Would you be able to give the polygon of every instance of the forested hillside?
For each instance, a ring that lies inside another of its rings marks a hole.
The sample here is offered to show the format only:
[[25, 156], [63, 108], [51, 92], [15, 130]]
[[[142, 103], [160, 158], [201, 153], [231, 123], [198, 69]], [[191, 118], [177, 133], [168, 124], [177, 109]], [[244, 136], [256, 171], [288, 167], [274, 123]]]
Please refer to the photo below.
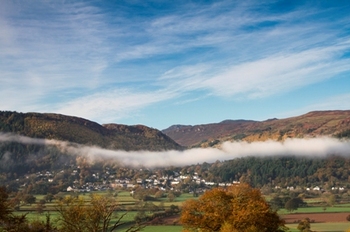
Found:
[[226, 182], [239, 181], [249, 183], [253, 186], [258, 187], [265, 185], [281, 186], [285, 187], [290, 186], [310, 186], [322, 185], [326, 183], [330, 186], [350, 186], [348, 182], [350, 175], [350, 161], [349, 157], [335, 156], [331, 156], [324, 158], [298, 157], [294, 156], [282, 156], [280, 157], [253, 157], [237, 158], [229, 161], [219, 162], [209, 165], [194, 166], [190, 167], [206, 179], [210, 181]]

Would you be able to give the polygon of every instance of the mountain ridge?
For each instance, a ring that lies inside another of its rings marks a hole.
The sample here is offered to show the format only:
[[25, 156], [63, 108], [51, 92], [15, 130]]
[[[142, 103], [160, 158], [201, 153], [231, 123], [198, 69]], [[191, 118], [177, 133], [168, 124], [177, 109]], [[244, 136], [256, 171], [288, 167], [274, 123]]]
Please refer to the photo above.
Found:
[[326, 111], [312, 111], [302, 115], [281, 119], [272, 118], [264, 121], [244, 120], [226, 120], [216, 123], [205, 124], [190, 126], [180, 125], [172, 126], [161, 131], [165, 134], [181, 145], [188, 147], [206, 147], [215, 145], [227, 141], [234, 141], [241, 140], [250, 142], [257, 141], [264, 141], [269, 140], [282, 141], [288, 138], [298, 138], [324, 136], [334, 136], [338, 137], [347, 136], [350, 129], [350, 110], [328, 110]]
[[233, 141], [242, 140], [247, 142], [272, 140], [279, 141], [283, 141], [288, 138], [298, 138], [324, 136], [333, 136], [340, 137], [349, 136], [350, 132], [350, 110], [329, 110], [325, 111], [312, 111], [302, 115], [281, 119], [273, 118], [263, 121], [259, 121], [239, 119], [235, 120], [229, 119], [224, 120], [218, 123], [214, 123], [195, 125], [173, 125], [168, 128], [161, 131], [144, 125], [129, 125], [110, 123], [101, 125], [87, 119], [59, 114], [49, 113], [37, 113], [33, 112], [25, 113], [20, 113], [12, 111], [0, 111], [0, 132], [5, 133], [13, 133], [35, 138], [39, 138], [54, 139], [88, 145], [96, 145], [106, 149], [135, 150], [150, 150], [156, 151], [176, 149], [174, 150], [181, 150], [185, 147], [203, 147], [214, 146], [226, 141]]
[[156, 129], [141, 125], [129, 126], [121, 124], [105, 124], [101, 125], [95, 122], [86, 119], [73, 116], [69, 116], [60, 114], [46, 113], [20, 113], [12, 111], [0, 111], [0, 132], [5, 133], [12, 133], [29, 137], [36, 138], [54, 139], [63, 141], [67, 141], [87, 145], [94, 145], [109, 149], [132, 150], [154, 150], [154, 151], [175, 149], [181, 151], [182, 147], [160, 131]]

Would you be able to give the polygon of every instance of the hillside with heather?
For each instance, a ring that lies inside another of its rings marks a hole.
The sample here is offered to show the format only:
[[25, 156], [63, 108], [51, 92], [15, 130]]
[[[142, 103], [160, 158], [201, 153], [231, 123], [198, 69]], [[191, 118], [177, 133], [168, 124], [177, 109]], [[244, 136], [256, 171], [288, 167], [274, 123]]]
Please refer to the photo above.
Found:
[[159, 130], [141, 125], [130, 126], [117, 124], [111, 124], [101, 125], [95, 122], [81, 118], [57, 114], [23, 113], [4, 111], [0, 113], [0, 133], [12, 133], [33, 138], [52, 139], [87, 145], [92, 145], [115, 150], [149, 150], [153, 151], [168, 150], [178, 150], [183, 148]]
[[131, 151], [147, 150], [149, 151], [182, 150], [182, 147], [158, 130], [146, 126], [140, 125], [131, 126], [116, 124], [109, 124], [103, 125], [81, 118], [57, 114], [26, 113], [10, 112], [0, 112], [0, 182], [12, 179], [25, 174], [38, 172], [46, 170], [55, 171], [74, 167], [78, 165], [83, 166], [86, 158], [81, 158], [81, 155], [86, 155], [86, 150], [79, 151], [79, 154], [71, 149], [85, 147], [98, 147], [114, 151], [118, 150]]
[[350, 133], [350, 110], [338, 111], [315, 111], [299, 116], [282, 119], [271, 119], [264, 121], [240, 120], [227, 120], [217, 123], [190, 126], [188, 125], [174, 125], [162, 131], [165, 134], [181, 145], [189, 147], [194, 147], [198, 146], [203, 147], [213, 146], [225, 141], [236, 141], [240, 140], [249, 142], [256, 141], [264, 141], [268, 140], [283, 141], [288, 138], [303, 138], [323, 136], [340, 137], [349, 137]]

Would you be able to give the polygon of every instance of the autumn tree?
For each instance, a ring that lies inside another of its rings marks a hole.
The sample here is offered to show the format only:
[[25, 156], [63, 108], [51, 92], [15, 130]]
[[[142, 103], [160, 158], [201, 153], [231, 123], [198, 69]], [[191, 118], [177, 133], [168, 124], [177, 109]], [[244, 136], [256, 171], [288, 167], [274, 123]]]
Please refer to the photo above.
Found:
[[285, 203], [284, 203], [282, 198], [276, 196], [272, 198], [269, 203], [270, 203], [271, 208], [275, 210], [278, 210], [284, 207], [285, 205]]
[[328, 205], [333, 207], [335, 205], [336, 201], [336, 195], [332, 194], [324, 194], [323, 197], [325, 201], [327, 204]]
[[285, 209], [286, 209], [291, 212], [298, 209], [301, 206], [305, 206], [306, 204], [301, 198], [297, 197], [295, 198], [293, 198], [289, 200], [285, 203]]
[[259, 190], [252, 188], [246, 184], [242, 184], [229, 187], [226, 189], [220, 188], [216, 188], [206, 192], [197, 200], [190, 199], [183, 204], [180, 221], [188, 231], [196, 231], [199, 229], [204, 232], [215, 231], [235, 231], [246, 232], [250, 231], [263, 232], [261, 231], [277, 232], [285, 230], [284, 221], [280, 219], [276, 212], [271, 209], [269, 205], [262, 196]]
[[46, 193], [48, 194], [44, 197], [45, 201], [50, 202], [51, 204], [52, 200], [54, 200], [54, 197], [52, 193]]
[[154, 196], [156, 199], [159, 199], [163, 197], [164, 196], [164, 192], [161, 190], [160, 190], [156, 192]]
[[34, 202], [35, 204], [36, 198], [34, 195], [30, 194], [26, 194], [22, 197], [24, 198], [22, 199], [25, 204], [30, 204], [31, 206]]
[[2, 186], [0, 186], [0, 224], [8, 219], [9, 216], [12, 212], [9, 201], [8, 200], [8, 194], [6, 188]]
[[350, 221], [350, 213], [346, 218], [347, 221]]
[[45, 204], [41, 202], [39, 202], [38, 204], [37, 202], [35, 209], [36, 207], [36, 211], [40, 214], [42, 214], [44, 212], [44, 208], [46, 208]]
[[26, 217], [26, 214], [20, 215], [16, 215], [12, 213], [11, 205], [11, 201], [9, 200], [7, 191], [5, 187], [0, 187], [0, 231], [23, 232], [23, 231], [30, 232], [36, 232], [40, 231], [45, 232], [51, 232], [56, 231], [51, 222], [50, 221], [50, 217], [51, 216], [47, 215], [47, 221], [45, 222], [37, 221], [33, 221], [29, 222]]
[[299, 222], [297, 229], [301, 232], [312, 232], [310, 224], [310, 219], [308, 218], [307, 218], [303, 219], [303, 220]]
[[65, 199], [59, 202], [59, 206], [57, 208], [59, 215], [60, 229], [68, 231], [66, 232], [71, 232], [75, 231], [80, 232], [87, 231], [87, 229], [85, 223], [85, 215], [84, 208], [85, 208], [83, 199], [74, 199], [70, 196], [68, 200], [66, 196]]
[[26, 219], [26, 215], [16, 216], [12, 214], [12, 210], [8, 195], [7, 190], [4, 186], [1, 186], [0, 189], [0, 230], [1, 232], [3, 228], [5, 232], [6, 231], [27, 231], [28, 227], [27, 221]]
[[134, 191], [133, 198], [138, 200], [143, 201], [155, 200], [156, 199], [152, 197], [151, 198], [150, 193], [148, 189], [138, 188]]
[[[114, 198], [98, 195], [92, 195], [90, 203], [86, 203], [83, 198], [78, 198], [70, 197], [71, 199], [60, 202], [59, 206], [57, 208], [59, 214], [60, 228], [62, 231], [69, 232], [101, 232], [114, 231], [125, 223], [121, 221], [126, 214], [125, 213], [118, 215], [114, 212], [118, 209], [118, 205]], [[138, 225], [129, 228], [128, 231], [131, 232], [135, 231], [139, 231], [142, 226]]]
[[167, 196], [169, 202], [173, 202], [175, 200], [175, 196], [173, 192], [169, 192]]

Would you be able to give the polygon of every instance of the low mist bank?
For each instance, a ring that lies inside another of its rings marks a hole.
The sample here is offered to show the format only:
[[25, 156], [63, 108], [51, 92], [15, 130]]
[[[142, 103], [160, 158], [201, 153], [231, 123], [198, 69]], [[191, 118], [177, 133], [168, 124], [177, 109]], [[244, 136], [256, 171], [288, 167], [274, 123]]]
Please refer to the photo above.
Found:
[[132, 151], [110, 150], [94, 146], [86, 146], [57, 140], [39, 139], [22, 136], [7, 133], [5, 134], [0, 134], [0, 143], [6, 143], [13, 142], [27, 144], [55, 146], [65, 153], [74, 155], [85, 156], [88, 160], [92, 162], [103, 159], [106, 159], [130, 166], [160, 167], [167, 166], [182, 166], [206, 162], [211, 163], [217, 160], [223, 161], [248, 156], [266, 157], [271, 156], [290, 155], [306, 157], [324, 157], [328, 155], [335, 155], [350, 156], [350, 141], [346, 140], [340, 140], [328, 137], [301, 139], [288, 139], [283, 142], [270, 141], [249, 143], [245, 142], [226, 142], [222, 144], [221, 148], [196, 148], [183, 151], [163, 151], [159, 152], [141, 151]]

